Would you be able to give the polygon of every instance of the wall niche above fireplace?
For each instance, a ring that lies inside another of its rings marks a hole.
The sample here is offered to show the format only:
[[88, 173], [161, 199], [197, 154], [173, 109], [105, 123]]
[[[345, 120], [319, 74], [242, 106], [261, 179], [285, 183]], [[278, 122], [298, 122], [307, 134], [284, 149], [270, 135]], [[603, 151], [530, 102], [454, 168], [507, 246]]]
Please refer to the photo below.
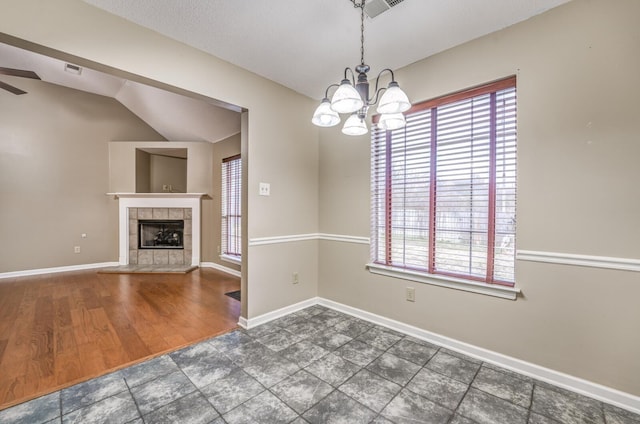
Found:
[[137, 193], [185, 193], [187, 190], [187, 172], [188, 148], [136, 148], [135, 185]]

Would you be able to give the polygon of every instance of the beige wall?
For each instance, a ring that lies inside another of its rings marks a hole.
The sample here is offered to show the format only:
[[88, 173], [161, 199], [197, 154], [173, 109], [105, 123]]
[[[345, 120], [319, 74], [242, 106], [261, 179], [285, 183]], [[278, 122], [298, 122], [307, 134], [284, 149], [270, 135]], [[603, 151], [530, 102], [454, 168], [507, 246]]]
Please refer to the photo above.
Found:
[[[31, 47], [55, 56], [71, 55], [75, 64], [126, 73], [129, 78], [158, 83], [243, 107], [250, 112], [243, 129], [242, 154], [246, 162], [247, 212], [247, 238], [318, 232], [318, 130], [309, 122], [316, 102], [277, 84], [195, 49], [97, 9], [79, 0], [60, 0], [53, 2], [34, 0], [5, 0], [0, 20], [0, 28], [13, 39], [0, 34], [0, 39], [24, 45], [21, 40], [38, 45]], [[316, 277], [301, 281], [299, 289], [282, 291], [283, 276], [300, 269], [317, 269], [317, 242], [298, 245], [248, 246], [243, 265], [243, 288], [247, 294], [243, 299], [243, 317], [248, 318], [304, 300], [317, 292]], [[254, 253], [258, 255], [264, 253], [284, 258], [295, 253], [296, 263], [281, 260], [275, 264], [252, 260]], [[259, 181], [271, 182], [272, 196], [258, 197]], [[110, 187], [111, 191], [133, 191], [136, 187], [118, 180], [118, 184]], [[203, 246], [203, 258], [210, 257], [210, 247]], [[135, 181], [135, 175], [123, 175], [123, 181]], [[73, 28], [74, 36], [69, 38], [68, 28]], [[251, 296], [254, 290], [263, 296]], [[188, 176], [188, 185], [193, 184]]]
[[[112, 261], [117, 261], [117, 213], [108, 196], [108, 142], [115, 139], [145, 139], [162, 137], [115, 100], [42, 82], [19, 78], [3, 77], [4, 81], [26, 90], [29, 94], [16, 96], [5, 91], [0, 92], [0, 240], [0, 272], [4, 272]], [[81, 254], [75, 254], [73, 246], [80, 246]]]
[[[396, 71], [396, 77], [414, 102], [423, 100], [514, 74], [518, 76], [518, 249], [632, 258], [640, 259], [640, 198], [637, 187], [640, 180], [640, 124], [638, 102], [640, 97], [639, 2], [635, 0], [575, 0], [545, 14]], [[430, 331], [640, 396], [640, 274], [631, 272], [517, 261], [516, 283], [524, 295], [517, 302], [373, 275], [363, 268], [369, 257], [367, 245], [323, 241], [320, 245], [319, 295], [333, 300], [423, 328]], [[320, 232], [368, 237], [369, 194], [369, 138], [348, 139], [333, 129], [321, 132], [320, 155]], [[403, 300], [406, 286], [416, 287], [416, 303]]]

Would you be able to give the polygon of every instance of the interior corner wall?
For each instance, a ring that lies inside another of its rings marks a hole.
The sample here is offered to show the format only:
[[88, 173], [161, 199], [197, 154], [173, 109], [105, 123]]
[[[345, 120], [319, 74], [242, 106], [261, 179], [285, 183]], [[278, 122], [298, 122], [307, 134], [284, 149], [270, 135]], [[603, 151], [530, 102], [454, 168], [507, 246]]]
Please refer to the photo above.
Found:
[[171, 192], [178, 193], [186, 193], [187, 181], [187, 159], [183, 158], [178, 158], [155, 154], [150, 154], [150, 184], [152, 193], [170, 192], [162, 188], [166, 185], [171, 187]]
[[[518, 106], [518, 168], [517, 249], [525, 250], [640, 259], [639, 195], [640, 121], [638, 117], [640, 58], [638, 54], [640, 2], [633, 0], [575, 0], [536, 17], [426, 59], [397, 71], [396, 78], [414, 103], [515, 74], [517, 78]], [[320, 245], [319, 296], [422, 328], [432, 332], [635, 395], [640, 396], [640, 336], [640, 274], [636, 272], [517, 260], [516, 265], [516, 284], [523, 296], [513, 301], [370, 274], [364, 267], [369, 258], [369, 245], [323, 240]], [[347, 140], [336, 129], [322, 130], [320, 148], [320, 232], [366, 237], [369, 233], [369, 137]], [[416, 303], [404, 301], [406, 286], [415, 287]]]
[[151, 155], [143, 150], [136, 149], [135, 154], [135, 193], [151, 193]]
[[[118, 261], [117, 209], [106, 194], [109, 190], [109, 165], [108, 144], [111, 140], [122, 138], [136, 139], [163, 138], [159, 134], [113, 99], [63, 87], [40, 81], [5, 76], [2, 80], [26, 90], [28, 94], [17, 96], [5, 91], [0, 92], [0, 232], [0, 273], [46, 268]], [[74, 253], [74, 246], [80, 246], [80, 253]]]
[[[0, 39], [56, 57], [67, 57], [75, 63], [102, 71], [115, 72], [121, 76], [161, 87], [171, 87], [228, 103], [249, 112], [246, 126], [247, 142], [243, 144], [243, 161], [247, 160], [246, 175], [247, 198], [246, 207], [247, 255], [243, 255], [242, 286], [245, 292], [242, 308], [243, 318], [249, 319], [317, 295], [317, 256], [318, 242], [255, 244], [255, 239], [318, 233], [318, 131], [310, 122], [316, 102], [278, 84], [201, 51], [115, 16], [79, 0], [59, 0], [53, 3], [36, 0], [7, 0], [0, 16]], [[270, 182], [272, 195], [266, 197], [258, 195], [259, 182]], [[290, 276], [293, 271], [300, 271], [300, 283], [292, 286]], [[275, 262], [264, 261], [262, 257], [278, 258]], [[74, 37], [69, 37], [68, 28], [74, 28]], [[285, 261], [291, 252], [292, 261]]]

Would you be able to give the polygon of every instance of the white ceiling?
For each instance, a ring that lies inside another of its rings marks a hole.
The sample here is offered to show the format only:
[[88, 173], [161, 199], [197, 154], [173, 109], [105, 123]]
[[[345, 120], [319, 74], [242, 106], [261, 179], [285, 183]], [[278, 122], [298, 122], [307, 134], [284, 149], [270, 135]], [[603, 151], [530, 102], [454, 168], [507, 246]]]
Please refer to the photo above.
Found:
[[[345, 66], [353, 67], [360, 62], [360, 11], [348, 0], [83, 0], [88, 3], [209, 53], [313, 98], [321, 99], [328, 84], [340, 82]], [[365, 20], [365, 62], [373, 68], [369, 76], [375, 76], [383, 68], [397, 69], [434, 54], [524, 20], [570, 0], [406, 0], [373, 19]]]
[[[312, 98], [321, 99], [328, 84], [340, 82], [345, 66], [354, 67], [360, 61], [360, 10], [347, 0], [83, 0], [100, 8], [214, 55]], [[375, 18], [365, 20], [365, 62], [371, 66], [370, 77], [374, 77], [383, 68], [397, 69], [444, 50], [516, 23], [565, 3], [570, 0], [405, 0]], [[35, 71], [44, 81], [115, 98], [168, 140], [217, 142], [240, 131], [240, 114], [199, 100], [84, 68], [80, 76], [64, 72], [64, 62], [0, 43], [0, 66]], [[0, 96], [13, 95], [0, 89]]]

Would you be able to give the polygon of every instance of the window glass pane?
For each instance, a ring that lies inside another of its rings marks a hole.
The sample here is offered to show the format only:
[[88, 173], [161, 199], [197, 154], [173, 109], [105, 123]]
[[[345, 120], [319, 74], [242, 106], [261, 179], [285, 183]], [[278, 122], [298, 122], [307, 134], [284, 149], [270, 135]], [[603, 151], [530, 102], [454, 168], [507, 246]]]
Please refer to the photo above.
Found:
[[516, 105], [515, 88], [497, 93], [496, 98], [497, 107], [496, 119], [496, 203], [494, 261], [494, 279], [502, 281], [514, 281], [516, 212]]
[[241, 161], [240, 156], [223, 160], [222, 167], [222, 208], [221, 231], [222, 235], [221, 246], [221, 253], [227, 255], [240, 256], [242, 247], [241, 240]]
[[371, 258], [376, 263], [437, 273], [470, 277], [482, 281], [514, 282], [516, 189], [516, 99], [515, 78], [471, 90], [471, 94], [447, 96], [444, 101], [430, 101], [425, 108], [406, 116], [407, 124], [405, 128], [389, 132], [376, 129], [372, 132], [371, 179]]

